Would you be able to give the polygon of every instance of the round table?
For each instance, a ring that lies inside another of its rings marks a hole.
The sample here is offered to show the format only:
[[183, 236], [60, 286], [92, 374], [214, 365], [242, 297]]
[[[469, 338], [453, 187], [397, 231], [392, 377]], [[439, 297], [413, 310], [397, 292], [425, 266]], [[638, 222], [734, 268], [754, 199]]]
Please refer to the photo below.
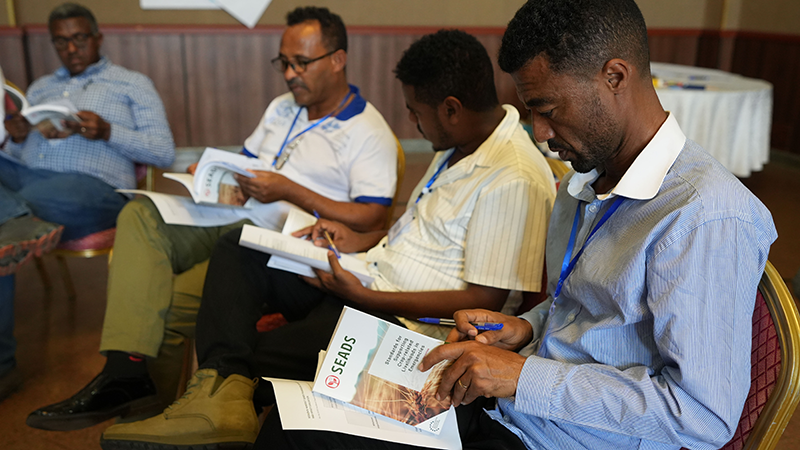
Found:
[[752, 171], [759, 171], [769, 159], [772, 106], [772, 85], [768, 82], [718, 70], [663, 63], [651, 63], [652, 75], [668, 86], [657, 87], [656, 91], [663, 107], [674, 115], [686, 136], [698, 143], [735, 175], [739, 177], [748, 177]]

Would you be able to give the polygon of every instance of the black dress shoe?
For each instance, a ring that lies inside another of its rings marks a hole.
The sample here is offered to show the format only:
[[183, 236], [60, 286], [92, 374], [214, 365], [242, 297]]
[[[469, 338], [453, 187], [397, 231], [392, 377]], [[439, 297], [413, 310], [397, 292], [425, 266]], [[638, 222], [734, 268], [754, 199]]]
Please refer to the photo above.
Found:
[[28, 426], [39, 429], [59, 431], [68, 431], [86, 428], [118, 416], [123, 416], [140, 413], [144, 409], [150, 409], [158, 405], [155, 385], [148, 375], [132, 377], [114, 377], [101, 373], [80, 391], [69, 399], [38, 409], [29, 415], [26, 422]]

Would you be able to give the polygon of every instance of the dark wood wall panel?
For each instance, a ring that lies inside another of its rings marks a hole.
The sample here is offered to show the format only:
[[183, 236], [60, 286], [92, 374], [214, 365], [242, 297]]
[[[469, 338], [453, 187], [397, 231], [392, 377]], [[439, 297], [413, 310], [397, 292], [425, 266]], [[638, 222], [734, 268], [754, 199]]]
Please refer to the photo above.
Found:
[[651, 56], [651, 61], [689, 65], [695, 65], [697, 59], [698, 49], [698, 35], [672, 34], [652, 34], [648, 37]]
[[12, 82], [22, 89], [26, 89], [28, 84], [28, 76], [26, 66], [24, 45], [23, 44], [23, 35], [21, 29], [0, 27], [0, 67], [2, 67], [4, 77]]
[[800, 39], [785, 39], [778, 40], [773, 37], [744, 34], [736, 38], [733, 56], [732, 71], [745, 76], [763, 79], [773, 83], [773, 119], [771, 143], [774, 148], [788, 151], [800, 155], [800, 88], [797, 83], [800, 79]]

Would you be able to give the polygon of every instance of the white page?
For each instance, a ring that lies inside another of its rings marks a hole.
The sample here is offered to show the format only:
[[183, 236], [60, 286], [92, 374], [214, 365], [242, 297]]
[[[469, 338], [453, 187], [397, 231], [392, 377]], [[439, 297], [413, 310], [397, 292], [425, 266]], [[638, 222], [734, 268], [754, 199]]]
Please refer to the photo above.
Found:
[[232, 16], [251, 29], [255, 26], [272, 0], [212, 0], [218, 5]]
[[190, 198], [186, 197], [141, 190], [120, 189], [116, 192], [146, 195], [151, 199], [159, 211], [165, 223], [173, 225], [183, 225], [205, 227], [222, 226], [237, 222], [245, 218], [246, 210], [234, 207], [215, 206], [197, 205]]
[[[291, 259], [309, 266], [330, 272], [331, 268], [328, 261], [326, 248], [317, 247], [309, 241], [289, 236], [273, 231], [249, 225], [244, 225], [239, 243], [245, 247], [271, 254]], [[342, 253], [339, 262], [344, 269], [352, 273], [365, 285], [371, 284], [374, 279], [368, 272], [366, 262], [354, 256]]]
[[315, 225], [317, 221], [316, 217], [297, 207], [293, 207], [289, 212], [282, 230], [282, 234], [286, 235], [290, 235], [295, 232], [304, 228]]
[[439, 435], [431, 434], [413, 427], [317, 393], [312, 392], [312, 382], [264, 378], [273, 384], [277, 405], [279, 409], [282, 426], [284, 430], [302, 429], [331, 431], [388, 441], [430, 448], [457, 450], [462, 448], [457, 425], [455, 408], [451, 407]]

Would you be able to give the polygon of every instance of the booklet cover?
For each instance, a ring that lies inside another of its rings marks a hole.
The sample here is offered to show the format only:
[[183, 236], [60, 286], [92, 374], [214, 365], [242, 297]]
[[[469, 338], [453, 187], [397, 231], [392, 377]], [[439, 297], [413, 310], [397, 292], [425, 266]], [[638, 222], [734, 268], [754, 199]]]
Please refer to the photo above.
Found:
[[341, 315], [324, 360], [314, 383], [313, 391], [349, 403], [435, 434], [440, 434], [450, 407], [449, 399], [437, 400], [435, 396], [443, 372], [450, 363], [446, 360], [424, 373], [417, 368], [421, 360], [429, 351], [444, 342], [393, 324], [351, 308], [345, 307]]

